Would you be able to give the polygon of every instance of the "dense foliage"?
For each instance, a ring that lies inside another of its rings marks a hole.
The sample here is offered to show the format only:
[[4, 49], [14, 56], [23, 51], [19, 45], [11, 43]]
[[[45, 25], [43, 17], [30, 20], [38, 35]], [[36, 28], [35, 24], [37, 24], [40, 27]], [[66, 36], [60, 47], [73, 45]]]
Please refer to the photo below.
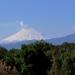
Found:
[[[41, 41], [37, 41], [31, 44], [25, 45], [27, 44], [23, 44], [20, 49], [13, 49], [15, 48], [8, 50], [4, 48], [0, 47], [0, 61], [4, 63], [3, 64], [5, 63], [8, 69], [10, 69], [10, 70], [10, 74], [15, 66], [20, 75], [75, 75], [75, 43], [66, 43], [66, 42], [61, 45], [53, 45], [46, 42], [42, 40]], [[10, 66], [10, 68], [8, 67]]]

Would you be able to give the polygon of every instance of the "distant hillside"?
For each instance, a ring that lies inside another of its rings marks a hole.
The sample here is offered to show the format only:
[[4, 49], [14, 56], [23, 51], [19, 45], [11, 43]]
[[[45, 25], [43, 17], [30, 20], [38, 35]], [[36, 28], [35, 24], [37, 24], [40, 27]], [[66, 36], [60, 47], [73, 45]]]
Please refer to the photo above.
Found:
[[[56, 38], [51, 39], [47, 39], [44, 41], [51, 43], [55, 45], [59, 45], [65, 42], [71, 43], [75, 43], [75, 34], [70, 34], [72, 35], [68, 35], [64, 37]], [[8, 43], [4, 44], [5, 43], [0, 44], [2, 46], [9, 49], [12, 48], [21, 48], [19, 47], [23, 44], [29, 44], [35, 42], [37, 40], [23, 40], [25, 41], [20, 41]]]
[[74, 43], [75, 43], [75, 34], [71, 34], [64, 37], [56, 38], [55, 38], [47, 40], [47, 42], [54, 44], [57, 44], [55, 45], [59, 44], [59, 45], [65, 42]]
[[22, 44], [29, 44], [35, 42], [35, 40], [28, 40], [30, 41], [26, 40], [25, 41], [21, 41], [8, 43], [4, 44], [0, 44], [0, 46], [4, 47], [8, 49], [15, 48], [20, 48]]

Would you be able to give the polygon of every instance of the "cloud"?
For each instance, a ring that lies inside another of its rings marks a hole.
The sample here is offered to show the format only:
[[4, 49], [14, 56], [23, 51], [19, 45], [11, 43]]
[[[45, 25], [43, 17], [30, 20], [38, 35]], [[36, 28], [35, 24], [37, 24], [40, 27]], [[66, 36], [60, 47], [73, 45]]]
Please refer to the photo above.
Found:
[[21, 29], [27, 28], [31, 28], [27, 26], [29, 25], [28, 24], [24, 24], [24, 21], [20, 20], [22, 21], [18, 21], [18, 23]]
[[20, 21], [20, 26], [24, 26], [24, 22], [22, 21]]

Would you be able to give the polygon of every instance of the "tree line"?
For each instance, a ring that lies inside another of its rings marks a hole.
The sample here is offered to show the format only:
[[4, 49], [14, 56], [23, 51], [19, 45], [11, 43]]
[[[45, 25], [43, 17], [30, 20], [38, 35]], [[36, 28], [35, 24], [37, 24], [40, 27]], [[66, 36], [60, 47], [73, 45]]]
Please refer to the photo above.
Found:
[[[24, 44], [20, 46], [22, 47], [17, 49], [13, 48], [9, 50], [3, 47], [0, 47], [0, 60], [3, 64], [5, 63], [7, 67], [10, 71], [9, 70], [10, 75], [12, 71], [15, 66], [16, 69], [19, 73], [19, 75], [75, 75], [75, 43], [68, 43], [66, 42], [61, 45], [54, 45], [49, 43], [42, 40], [41, 41], [37, 41], [33, 43], [29, 44]], [[10, 65], [10, 69], [9, 67]]]

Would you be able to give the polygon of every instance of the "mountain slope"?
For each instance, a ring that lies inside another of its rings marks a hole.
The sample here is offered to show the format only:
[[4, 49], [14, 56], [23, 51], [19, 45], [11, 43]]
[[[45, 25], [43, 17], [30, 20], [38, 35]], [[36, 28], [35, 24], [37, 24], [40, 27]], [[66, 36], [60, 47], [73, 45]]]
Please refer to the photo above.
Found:
[[55, 44], [61, 44], [65, 42], [71, 43], [75, 43], [75, 34], [71, 34], [66, 36], [65, 37], [55, 38], [47, 40], [49, 42]]
[[[39, 33], [34, 30], [28, 29], [26, 30], [25, 28], [15, 34], [8, 37], [2, 40], [1, 44], [0, 45], [4, 47], [9, 49], [12, 48], [20, 48], [22, 44], [29, 44], [35, 42], [36, 40], [40, 40], [45, 38]], [[53, 44], [58, 45], [59, 45], [65, 42], [74, 43], [75, 43], [75, 34], [71, 34], [69, 35], [68, 35], [64, 37], [57, 38], [49, 39], [45, 39], [45, 41], [46, 41]]]
[[39, 40], [44, 39], [44, 38], [41, 33], [40, 33], [33, 29], [29, 28], [25, 28], [27, 27], [23, 28], [18, 32], [14, 34], [9, 36], [6, 38], [2, 40], [1, 39], [1, 43], [9, 43], [22, 41], [25, 40], [23, 41], [28, 40]]

